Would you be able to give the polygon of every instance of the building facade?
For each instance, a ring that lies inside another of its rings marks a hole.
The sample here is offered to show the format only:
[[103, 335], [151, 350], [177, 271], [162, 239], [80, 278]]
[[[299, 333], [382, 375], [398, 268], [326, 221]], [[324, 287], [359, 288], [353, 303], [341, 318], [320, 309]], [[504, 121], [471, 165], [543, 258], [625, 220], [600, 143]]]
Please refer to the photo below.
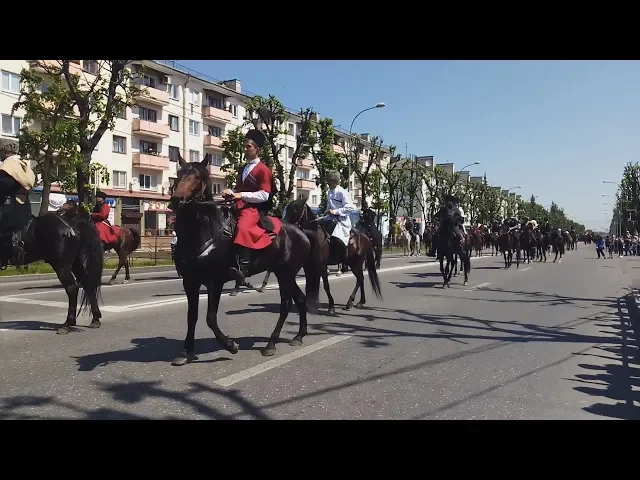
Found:
[[[252, 97], [243, 92], [240, 80], [236, 79], [220, 82], [181, 68], [177, 68], [175, 64], [148, 60], [133, 61], [130, 67], [143, 89], [143, 95], [138, 99], [136, 107], [127, 109], [117, 120], [113, 131], [106, 131], [92, 156], [92, 161], [104, 165], [108, 170], [110, 178], [108, 183], [94, 178], [90, 182], [108, 195], [108, 201], [114, 208], [112, 221], [116, 224], [137, 227], [145, 235], [170, 235], [169, 189], [176, 176], [179, 153], [187, 161], [201, 160], [207, 153], [211, 154], [210, 172], [213, 178], [214, 193], [219, 193], [225, 186], [226, 173], [220, 169], [224, 162], [222, 143], [230, 130], [240, 127], [245, 131], [245, 102]], [[2, 87], [0, 91], [1, 137], [16, 138], [22, 125], [23, 111], [10, 112], [20, 93], [20, 73], [23, 68], [39, 69], [38, 63], [26, 60], [0, 60]], [[317, 171], [311, 158], [298, 159], [294, 192], [294, 198], [304, 197], [312, 207], [317, 207], [322, 194], [316, 185]], [[284, 145], [279, 160], [287, 173], [290, 169], [301, 118], [290, 111], [283, 129], [285, 133], [279, 141]], [[70, 65], [72, 72], [80, 73], [89, 82], [100, 65], [95, 60], [73, 60]], [[360, 160], [366, 164], [371, 147], [369, 135], [360, 135], [358, 144]], [[351, 192], [357, 206], [362, 207], [362, 190], [352, 173]], [[336, 151], [348, 141], [349, 135], [339, 131], [336, 136]], [[60, 193], [60, 185], [54, 184], [51, 191]], [[381, 161], [388, 162], [388, 148]], [[37, 189], [32, 197], [39, 203]], [[63, 192], [70, 198], [74, 196], [68, 192]]]

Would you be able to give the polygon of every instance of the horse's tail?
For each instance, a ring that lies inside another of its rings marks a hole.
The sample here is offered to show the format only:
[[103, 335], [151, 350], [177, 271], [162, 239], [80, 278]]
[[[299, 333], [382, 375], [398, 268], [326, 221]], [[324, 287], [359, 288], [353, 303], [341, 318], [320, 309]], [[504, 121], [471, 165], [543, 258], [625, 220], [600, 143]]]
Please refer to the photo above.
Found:
[[371, 248], [367, 253], [366, 262], [366, 266], [368, 274], [372, 289], [375, 295], [379, 300], [383, 300], [380, 283], [375, 264], [375, 260], [373, 251]]
[[80, 306], [79, 313], [87, 309], [90, 304], [88, 293], [95, 292], [96, 298], [99, 301], [101, 297], [101, 288], [104, 263], [104, 249], [96, 228], [87, 221], [83, 220], [77, 222], [77, 230], [79, 231], [81, 244], [80, 250], [81, 260], [84, 270], [84, 274], [80, 282], [83, 288]]
[[318, 309], [320, 284], [323, 266], [321, 249], [318, 243], [319, 240], [316, 232], [309, 230], [304, 231], [309, 240], [311, 248], [306, 262], [303, 266], [306, 280], [305, 292], [307, 305], [311, 313], [315, 313]]
[[132, 242], [131, 249], [132, 252], [136, 250], [140, 247], [141, 237], [139, 232], [135, 229], [129, 229], [132, 238]]

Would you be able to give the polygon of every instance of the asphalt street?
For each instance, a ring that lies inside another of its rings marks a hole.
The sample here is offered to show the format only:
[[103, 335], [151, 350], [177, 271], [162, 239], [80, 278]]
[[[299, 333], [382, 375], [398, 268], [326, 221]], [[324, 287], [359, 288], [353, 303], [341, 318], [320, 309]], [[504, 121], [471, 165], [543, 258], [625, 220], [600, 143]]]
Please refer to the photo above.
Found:
[[[245, 291], [233, 298], [224, 293], [218, 321], [223, 331], [240, 343], [240, 352], [234, 356], [220, 349], [205, 321], [206, 297], [201, 295], [199, 324], [196, 333], [196, 362], [177, 368], [169, 363], [182, 346], [186, 330], [186, 302], [180, 281], [173, 272], [133, 273], [129, 285], [103, 286], [103, 325], [99, 330], [88, 329], [89, 316], [79, 317], [79, 327], [66, 336], [55, 334], [55, 328], [65, 321], [66, 296], [55, 279], [0, 284], [0, 419], [72, 418], [105, 419], [627, 419], [640, 417], [639, 370], [631, 357], [635, 354], [635, 340], [625, 324], [626, 308], [619, 300], [640, 277], [640, 261], [638, 257], [596, 261], [595, 249], [580, 244], [579, 250], [568, 253], [561, 263], [534, 263], [504, 270], [502, 257], [473, 258], [469, 286], [462, 286], [462, 276], [453, 279], [451, 288], [443, 289], [439, 269], [424, 257], [383, 259], [380, 277], [385, 301], [376, 300], [366, 278], [367, 306], [361, 310], [309, 316], [310, 331], [301, 348], [280, 343], [274, 357], [263, 357], [260, 352], [278, 319], [279, 295], [275, 287], [265, 292]], [[350, 274], [331, 278], [332, 293], [342, 308], [356, 281]], [[288, 340], [297, 333], [297, 313], [291, 313], [281, 337]], [[256, 275], [250, 280], [259, 286], [264, 275]]]

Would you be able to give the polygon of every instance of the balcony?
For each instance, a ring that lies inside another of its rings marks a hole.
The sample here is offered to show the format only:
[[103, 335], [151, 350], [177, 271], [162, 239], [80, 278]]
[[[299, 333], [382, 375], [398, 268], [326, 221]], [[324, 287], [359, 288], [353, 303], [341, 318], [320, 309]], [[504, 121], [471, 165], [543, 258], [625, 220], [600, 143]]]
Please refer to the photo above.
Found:
[[221, 178], [225, 178], [227, 174], [228, 173], [222, 171], [220, 166], [209, 165], [208, 168], [210, 173], [212, 177]]
[[167, 91], [143, 85], [139, 85], [140, 94], [136, 99], [150, 104], [161, 106], [169, 105], [169, 94]]
[[358, 155], [358, 159], [360, 162], [364, 162], [364, 164], [367, 164], [369, 160], [369, 156], [364, 154], [360, 154]]
[[310, 180], [306, 179], [298, 178], [296, 182], [296, 187], [297, 189], [308, 190], [315, 190], [316, 188], [316, 184], [315, 180]]
[[210, 135], [206, 135], [204, 138], [204, 148], [223, 150], [222, 144], [225, 139], [226, 138]]
[[211, 106], [204, 106], [202, 111], [202, 115], [204, 119], [212, 120], [227, 124], [232, 122], [232, 113], [228, 111], [224, 110]]
[[362, 190], [361, 188], [358, 188], [354, 189], [354, 197], [360, 198], [361, 196], [362, 198]]
[[158, 138], [165, 138], [169, 137], [170, 133], [170, 128], [168, 124], [162, 124], [148, 121], [137, 118], [133, 120], [132, 127], [133, 133], [146, 136]]
[[341, 154], [345, 154], [346, 152], [345, 148], [343, 146], [334, 144], [333, 147], [333, 149], [334, 153]]
[[152, 155], [139, 152], [133, 154], [133, 159], [132, 163], [134, 167], [143, 168], [154, 170], [169, 170], [170, 164], [169, 157], [165, 156]]
[[306, 158], [298, 158], [297, 163], [298, 167], [309, 168], [314, 168], [315, 166], [315, 162], [312, 157], [308, 157]]
[[[30, 68], [35, 71], [42, 72], [46, 72], [42, 65], [46, 67], [56, 67], [60, 68], [61, 64], [59, 60], [30, 60]], [[82, 74], [81, 64], [80, 66], [81, 60], [69, 60], [69, 72], [72, 74]]]

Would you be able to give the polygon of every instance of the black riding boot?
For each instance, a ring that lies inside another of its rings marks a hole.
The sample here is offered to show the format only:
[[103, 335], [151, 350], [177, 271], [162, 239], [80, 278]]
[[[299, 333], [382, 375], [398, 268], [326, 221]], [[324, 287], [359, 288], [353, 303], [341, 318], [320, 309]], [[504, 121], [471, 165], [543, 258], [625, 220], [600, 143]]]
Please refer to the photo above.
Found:
[[246, 277], [249, 276], [249, 271], [251, 263], [251, 249], [244, 247], [238, 247], [240, 251], [236, 256], [236, 259], [238, 267], [238, 271], [241, 277], [241, 285], [248, 286], [246, 281]]

